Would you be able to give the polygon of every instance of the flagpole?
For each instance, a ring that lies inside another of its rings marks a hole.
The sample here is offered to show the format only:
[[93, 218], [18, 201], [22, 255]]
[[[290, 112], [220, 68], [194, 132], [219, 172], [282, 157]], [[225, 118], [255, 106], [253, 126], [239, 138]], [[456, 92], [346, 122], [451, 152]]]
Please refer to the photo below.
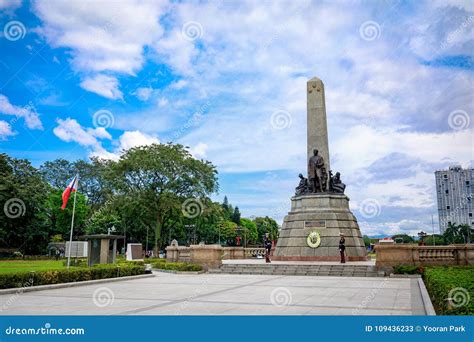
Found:
[[[73, 210], [71, 224], [70, 235], [69, 244], [70, 242], [68, 253], [67, 269], [69, 269], [70, 265], [70, 261], [72, 245], [73, 232], [74, 220], [75, 212], [76, 198], [78, 190], [78, 178], [76, 179], [76, 183], [77, 185], [76, 190], [74, 193]], [[73, 184], [73, 190], [75, 185], [76, 184]]]

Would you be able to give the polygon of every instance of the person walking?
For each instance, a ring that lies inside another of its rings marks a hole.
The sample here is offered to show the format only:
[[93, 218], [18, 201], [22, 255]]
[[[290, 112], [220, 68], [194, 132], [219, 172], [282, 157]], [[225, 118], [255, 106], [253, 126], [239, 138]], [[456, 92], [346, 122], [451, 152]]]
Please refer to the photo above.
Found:
[[345, 241], [344, 234], [340, 233], [339, 249], [340, 253], [341, 260], [340, 263], [345, 263]]
[[264, 239], [265, 257], [266, 263], [271, 263], [270, 256], [270, 254], [272, 246], [272, 242], [269, 237], [269, 233], [266, 233]]

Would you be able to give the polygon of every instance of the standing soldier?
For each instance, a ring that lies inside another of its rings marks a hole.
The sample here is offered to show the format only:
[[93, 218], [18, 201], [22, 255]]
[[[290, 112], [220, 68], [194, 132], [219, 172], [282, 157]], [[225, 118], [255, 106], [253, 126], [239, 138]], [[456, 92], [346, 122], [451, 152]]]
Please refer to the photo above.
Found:
[[270, 254], [272, 246], [272, 242], [269, 237], [269, 233], [266, 233], [264, 239], [265, 257], [266, 263], [270, 263], [271, 262], [270, 258]]
[[345, 263], [345, 239], [343, 234], [341, 232], [340, 234], [339, 248], [341, 260], [340, 262], [342, 263]]

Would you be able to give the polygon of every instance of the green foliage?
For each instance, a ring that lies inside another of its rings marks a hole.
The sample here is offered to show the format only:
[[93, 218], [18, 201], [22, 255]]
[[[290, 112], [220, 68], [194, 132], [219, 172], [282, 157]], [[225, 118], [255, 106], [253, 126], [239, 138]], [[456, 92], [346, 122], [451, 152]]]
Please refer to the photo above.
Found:
[[[152, 144], [154, 145], [136, 147], [126, 151], [117, 163], [111, 163], [107, 173], [107, 178], [113, 186], [117, 194], [129, 200], [133, 199], [133, 203], [140, 208], [140, 215], [134, 215], [134, 219], [139, 218], [142, 226], [154, 233], [155, 245], [161, 246], [168, 242], [163, 239], [173, 227], [176, 222], [177, 215], [181, 210], [181, 206], [184, 201], [191, 198], [198, 199], [205, 197], [218, 190], [217, 172], [215, 168], [210, 162], [194, 159], [191, 155], [182, 145], [164, 144]], [[135, 209], [127, 207], [127, 214]]]
[[49, 240], [49, 235], [42, 216], [44, 202], [49, 192], [49, 185], [44, 181], [39, 172], [27, 160], [11, 158], [5, 154], [0, 154], [0, 205], [2, 209], [0, 213], [0, 247], [9, 248], [15, 248], [26, 254], [38, 254], [44, 250]]
[[[63, 190], [57, 190], [52, 190], [46, 198], [41, 216], [47, 227], [49, 235], [56, 235], [69, 236], [70, 231], [73, 208], [74, 194], [71, 194], [67, 205], [64, 210], [61, 209], [62, 201], [62, 194]], [[74, 220], [74, 235], [76, 236], [84, 234], [85, 224], [90, 208], [86, 203], [86, 199], [84, 195], [78, 192], [76, 199], [75, 215]]]
[[50, 237], [50, 241], [53, 242], [63, 242], [64, 240], [63, 236], [60, 234], [55, 234]]
[[56, 190], [62, 190], [67, 186], [67, 182], [77, 174], [79, 174], [79, 191], [86, 195], [87, 203], [95, 208], [105, 202], [107, 197], [112, 193], [111, 188], [105, 180], [105, 173], [111, 161], [101, 160], [97, 158], [92, 158], [90, 163], [83, 160], [79, 160], [72, 162], [62, 159], [57, 159], [53, 161], [48, 161], [40, 166], [40, 171], [44, 179]]
[[[431, 298], [437, 314], [442, 315], [474, 315], [474, 266], [434, 266], [432, 267], [426, 267], [423, 277], [426, 286]], [[451, 300], [454, 305], [450, 307], [448, 299], [451, 295]]]
[[364, 235], [363, 238], [364, 243], [366, 247], [370, 246], [372, 242], [370, 238], [366, 235]]
[[449, 223], [448, 226], [443, 235], [444, 240], [449, 244], [460, 244], [469, 243], [469, 239], [473, 242], [474, 236], [474, 229], [470, 228], [470, 226], [465, 224], [459, 225], [460, 224]]
[[442, 235], [430, 235], [425, 237], [423, 239], [425, 245], [444, 245], [446, 244], [444, 239]]
[[192, 272], [202, 271], [203, 267], [200, 265], [191, 263], [179, 262], [168, 262], [164, 259], [158, 259], [158, 261], [156, 261], [152, 262], [152, 267], [156, 269], [169, 270], [185, 272], [193, 271]]
[[260, 242], [259, 239], [258, 235], [257, 226], [254, 221], [251, 220], [246, 218], [242, 218], [240, 223], [244, 231], [243, 233], [247, 241], [247, 244], [256, 244]]
[[237, 224], [231, 221], [222, 221], [218, 223], [218, 229], [220, 233], [221, 242], [227, 242], [227, 244], [232, 245], [235, 241], [235, 239], [237, 235]]
[[231, 221], [239, 225], [241, 220], [241, 214], [238, 207], [236, 206], [233, 212], [231, 217]]
[[271, 241], [272, 240], [277, 240], [279, 235], [278, 225], [276, 221], [267, 216], [265, 217], [257, 217], [254, 221], [257, 227], [259, 241], [262, 243], [265, 233], [269, 233]]
[[64, 283], [91, 280], [111, 278], [144, 274], [145, 270], [144, 266], [136, 265], [124, 266], [126, 265], [97, 265], [89, 268], [79, 268], [67, 270], [55, 270], [32, 272], [18, 272], [14, 273], [0, 274], [0, 289], [20, 287], [25, 287], [43, 285]]
[[394, 273], [397, 274], [423, 274], [424, 270], [423, 266], [403, 265], [398, 265], [394, 267]]
[[[196, 243], [202, 241], [208, 244], [220, 242], [234, 245], [237, 225], [244, 230], [238, 233], [251, 244], [260, 244], [264, 233], [269, 232], [273, 240], [278, 238], [278, 226], [275, 221], [268, 217], [253, 220], [242, 218], [239, 208], [230, 204], [226, 196], [222, 204], [213, 202], [209, 197], [218, 190], [217, 171], [211, 163], [193, 158], [184, 146], [169, 143], [137, 147], [124, 152], [119, 161], [102, 160], [98, 159], [70, 161], [59, 159], [46, 162], [37, 170], [26, 160], [12, 158], [0, 153], [0, 205], [4, 205], [9, 199], [18, 198], [24, 203], [24, 213], [13, 220], [0, 212], [0, 246], [10, 254], [16, 250], [25, 255], [38, 255], [47, 252], [47, 243], [69, 240], [73, 201], [72, 196], [65, 210], [60, 210], [63, 191], [72, 177], [79, 173], [79, 189], [77, 196], [73, 238], [88, 233], [106, 233], [108, 228], [115, 226], [117, 233], [126, 235], [127, 242], [139, 242], [150, 249], [154, 246], [161, 249], [176, 238], [181, 244], [191, 242], [196, 237]], [[200, 214], [194, 218], [183, 214], [183, 205], [187, 200], [193, 200], [202, 204]]]
[[108, 233], [109, 228], [115, 227], [116, 231], [121, 231], [121, 224], [122, 222], [120, 216], [110, 209], [106, 207], [103, 208], [94, 212], [88, 222], [85, 232], [88, 234], [104, 234]]
[[397, 235], [393, 235], [392, 238], [396, 243], [414, 243], [415, 241], [412, 237], [406, 234], [395, 234]]

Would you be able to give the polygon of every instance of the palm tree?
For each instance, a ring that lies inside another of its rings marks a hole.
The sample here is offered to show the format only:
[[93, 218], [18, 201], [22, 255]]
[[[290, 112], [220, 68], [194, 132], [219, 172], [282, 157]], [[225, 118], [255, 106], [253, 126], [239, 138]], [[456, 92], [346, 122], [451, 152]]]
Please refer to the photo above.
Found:
[[459, 225], [457, 224], [449, 223], [447, 228], [444, 233], [443, 236], [448, 243], [470, 243], [471, 239], [474, 235], [474, 230], [466, 224]]

